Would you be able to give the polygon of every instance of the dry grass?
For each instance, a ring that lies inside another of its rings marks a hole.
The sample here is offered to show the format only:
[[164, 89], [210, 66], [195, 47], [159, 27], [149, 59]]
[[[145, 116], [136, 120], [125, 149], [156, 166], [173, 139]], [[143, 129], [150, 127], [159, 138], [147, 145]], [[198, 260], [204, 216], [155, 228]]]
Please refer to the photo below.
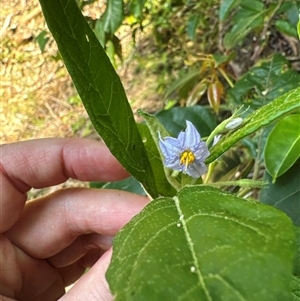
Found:
[[61, 61], [56, 62], [53, 57], [57, 55], [57, 49], [55, 43], [50, 43], [42, 54], [35, 39], [41, 31], [45, 29], [45, 23], [37, 1], [18, 1], [4, 1], [1, 7], [1, 82], [0, 90], [1, 100], [1, 131], [0, 137], [1, 143], [6, 143], [34, 138], [49, 137], [68, 137], [73, 136], [72, 124], [79, 118], [86, 115], [82, 106], [68, 104], [67, 99], [75, 93], [70, 79]]
[[[55, 43], [51, 38], [43, 54], [39, 48], [36, 38], [46, 27], [45, 22], [38, 1], [28, 0], [16, 1], [4, 0], [1, 5], [0, 16], [1, 44], [1, 84], [0, 88], [1, 106], [0, 110], [1, 116], [1, 124], [0, 139], [1, 143], [7, 143], [22, 140], [45, 137], [61, 137], [86, 136], [90, 134], [91, 130], [86, 112], [80, 102], [71, 103], [67, 101], [76, 93], [70, 78], [61, 60], [54, 60], [58, 53]], [[143, 79], [137, 79], [129, 72], [120, 71], [129, 99], [139, 100], [134, 102], [134, 106], [155, 109], [161, 106], [157, 101], [158, 97], [152, 93], [155, 88], [155, 82], [151, 79], [144, 83]], [[84, 12], [94, 18], [98, 18], [103, 7], [101, 1], [92, 8]]]

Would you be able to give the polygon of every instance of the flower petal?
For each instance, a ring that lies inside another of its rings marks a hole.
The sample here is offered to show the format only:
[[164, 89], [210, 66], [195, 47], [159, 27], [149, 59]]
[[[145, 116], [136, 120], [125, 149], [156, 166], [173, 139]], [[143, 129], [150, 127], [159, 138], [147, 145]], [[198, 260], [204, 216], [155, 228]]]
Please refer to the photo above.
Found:
[[[163, 140], [159, 132], [159, 146], [164, 157], [164, 165], [169, 168], [186, 173], [194, 178], [198, 178], [202, 176], [207, 170], [207, 169], [203, 161], [208, 157], [209, 153], [206, 143], [201, 141], [201, 136], [191, 122], [186, 121], [187, 127], [185, 131], [180, 132], [177, 139], [172, 137], [164, 137]], [[181, 157], [188, 155], [188, 159]]]
[[210, 153], [207, 146], [205, 142], [203, 142], [203, 141], [199, 143], [196, 148], [190, 150], [193, 151], [194, 155], [197, 158], [195, 159], [203, 162], [207, 157], [208, 157]]
[[186, 121], [186, 125], [187, 125], [185, 132], [180, 132], [178, 136], [178, 140], [180, 141], [181, 145], [184, 149], [190, 149], [197, 145], [199, 142], [200, 144], [201, 139], [200, 135], [197, 130], [194, 126], [190, 121]]
[[187, 174], [194, 178], [198, 178], [202, 176], [205, 172], [206, 174], [207, 169], [206, 165], [203, 162], [199, 161], [194, 161], [193, 163], [189, 165], [186, 171]]
[[163, 139], [162, 140], [161, 136], [159, 132], [159, 145], [162, 153], [165, 159], [172, 157], [172, 158], [176, 156], [177, 158], [181, 152], [181, 149], [177, 139], [175, 138], [170, 137], [166, 137]]
[[179, 159], [173, 160], [165, 159], [164, 161], [164, 165], [168, 168], [178, 171], [183, 171], [183, 166], [179, 164]]

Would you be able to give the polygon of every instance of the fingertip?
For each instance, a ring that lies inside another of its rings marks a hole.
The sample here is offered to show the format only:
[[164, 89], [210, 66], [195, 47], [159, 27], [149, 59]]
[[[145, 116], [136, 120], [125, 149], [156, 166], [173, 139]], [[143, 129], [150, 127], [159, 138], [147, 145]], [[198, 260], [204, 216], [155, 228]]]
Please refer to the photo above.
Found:
[[117, 181], [125, 178], [129, 176], [128, 172], [124, 168], [112, 154], [104, 142], [87, 139], [78, 139], [80, 138], [72, 140], [64, 146], [62, 153], [63, 153], [63, 159], [67, 173], [72, 174], [73, 177], [84, 181], [93, 181], [97, 180], [102, 181]]
[[60, 300], [61, 301], [81, 300], [82, 301], [113, 301], [114, 298], [109, 289], [109, 286], [105, 278], [105, 274], [110, 262], [112, 253], [111, 248], [101, 256], [101, 257], [90, 270], [79, 279], [74, 285]]

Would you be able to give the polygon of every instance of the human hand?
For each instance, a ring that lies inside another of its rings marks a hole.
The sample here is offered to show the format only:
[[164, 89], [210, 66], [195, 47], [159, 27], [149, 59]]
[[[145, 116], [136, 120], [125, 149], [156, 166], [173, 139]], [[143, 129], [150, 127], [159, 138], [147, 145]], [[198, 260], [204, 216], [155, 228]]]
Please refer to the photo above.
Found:
[[[32, 188], [43, 188], [65, 182], [69, 177], [85, 181], [112, 181], [126, 178], [128, 174], [111, 154], [104, 144], [86, 139], [41, 139], [1, 146], [0, 198], [0, 300], [50, 301], [59, 299], [63, 301], [73, 300], [104, 301], [112, 300], [105, 278], [105, 273], [110, 260], [111, 253], [110, 249], [112, 238], [124, 224], [125, 224], [147, 204], [148, 198], [122, 191], [81, 188], [70, 188], [58, 191], [52, 194], [26, 203], [26, 192]], [[79, 279], [69, 292], [65, 294], [64, 287]], [[92, 268], [82, 276], [87, 266]]]

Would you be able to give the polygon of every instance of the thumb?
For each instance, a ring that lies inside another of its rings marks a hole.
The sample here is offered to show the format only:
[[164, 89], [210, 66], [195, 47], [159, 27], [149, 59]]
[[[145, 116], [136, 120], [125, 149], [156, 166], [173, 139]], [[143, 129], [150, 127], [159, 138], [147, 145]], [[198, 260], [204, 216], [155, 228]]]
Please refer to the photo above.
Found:
[[110, 262], [112, 253], [112, 248], [104, 254], [101, 257], [86, 274], [83, 275], [74, 285], [59, 301], [72, 301], [76, 300], [85, 301], [113, 301], [114, 298], [110, 292], [108, 284], [105, 277], [105, 274]]

